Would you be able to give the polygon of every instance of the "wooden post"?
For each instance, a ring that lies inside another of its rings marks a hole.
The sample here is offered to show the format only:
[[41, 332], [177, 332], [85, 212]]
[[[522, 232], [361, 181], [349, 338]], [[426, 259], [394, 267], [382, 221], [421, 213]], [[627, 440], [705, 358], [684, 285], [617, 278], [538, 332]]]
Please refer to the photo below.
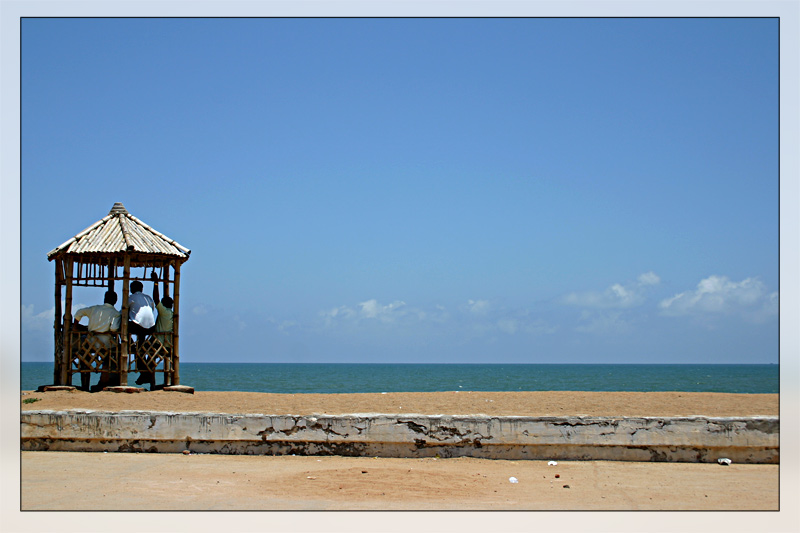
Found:
[[162, 293], [160, 297], [169, 296], [169, 282], [170, 278], [169, 269], [170, 266], [168, 262], [167, 264], [163, 265], [162, 272]]
[[55, 309], [54, 332], [54, 372], [53, 383], [56, 384], [60, 383], [61, 370], [64, 347], [64, 343], [62, 323], [61, 289], [62, 281], [60, 269], [61, 265], [61, 257], [55, 260]]
[[173, 385], [180, 385], [179, 370], [179, 300], [180, 278], [180, 262], [176, 262], [174, 266], [175, 274], [173, 301], [173, 344], [172, 348], [173, 370]]
[[108, 261], [107, 284], [108, 288], [106, 290], [114, 292], [114, 283], [116, 271], [116, 266], [114, 258], [109, 258]]
[[[169, 349], [169, 356], [164, 361], [164, 386], [171, 386], [173, 383], [173, 376], [172, 374], [173, 366], [172, 362], [174, 351], [171, 346]], [[163, 263], [162, 270], [162, 291], [161, 295], [162, 301], [164, 297], [169, 296], [169, 286], [170, 272], [169, 274], [170, 263]], [[169, 340], [174, 342], [174, 336]], [[173, 333], [174, 331], [174, 321], [173, 323]], [[174, 310], [174, 303], [173, 305], [173, 312]]]
[[130, 256], [126, 253], [124, 258], [123, 277], [123, 287], [120, 328], [120, 332], [122, 337], [122, 344], [119, 365], [120, 386], [127, 386], [128, 382], [128, 362], [129, 356], [128, 313], [130, 266]]
[[73, 267], [73, 261], [71, 257], [67, 256], [66, 261], [65, 275], [66, 287], [64, 318], [64, 325], [63, 329], [64, 335], [64, 347], [61, 359], [61, 365], [59, 379], [56, 385], [70, 385], [69, 381], [71, 377], [70, 369], [71, 365], [71, 334], [72, 316], [71, 312], [72, 304], [72, 289]]
[[[110, 374], [113, 370], [113, 365], [112, 361], [113, 357], [113, 352], [117, 352], [117, 357], [121, 358], [121, 355], [117, 349], [116, 341], [116, 337], [112, 337], [111, 349], [107, 355], [108, 360], [103, 361], [100, 375], [100, 379], [112, 377], [109, 374], [104, 376], [104, 372]], [[107, 282], [107, 291], [111, 292], [115, 292], [116, 264], [116, 259], [110, 256], [107, 260], [107, 270], [106, 274]], [[116, 333], [120, 333], [122, 326], [122, 318], [121, 316], [119, 328]]]

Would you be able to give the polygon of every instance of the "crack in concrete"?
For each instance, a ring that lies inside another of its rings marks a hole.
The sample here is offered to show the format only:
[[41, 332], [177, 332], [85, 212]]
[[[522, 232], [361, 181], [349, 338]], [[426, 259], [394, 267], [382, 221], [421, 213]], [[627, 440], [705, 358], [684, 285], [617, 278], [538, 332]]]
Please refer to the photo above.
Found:
[[[482, 447], [482, 440], [487, 438], [480, 433], [475, 433], [469, 429], [462, 431], [455, 427], [444, 425], [435, 425], [429, 428], [410, 420], [398, 420], [395, 425], [406, 425], [409, 429], [430, 439], [440, 443], [450, 443], [457, 446], [462, 446], [471, 444], [477, 447]], [[420, 448], [428, 445], [428, 440], [421, 438], [415, 438], [414, 440], [416, 447]]]
[[[332, 424], [325, 424], [321, 423], [315, 419], [311, 420], [303, 418], [292, 418], [294, 424], [290, 427], [285, 429], [276, 429], [273, 425], [268, 427], [256, 434], [261, 437], [263, 441], [266, 441], [268, 436], [273, 435], [286, 437], [294, 435], [300, 432], [307, 431], [311, 432], [320, 431], [326, 435], [326, 439], [332, 436], [346, 438], [350, 436], [349, 432], [340, 433], [333, 429]], [[363, 428], [356, 427], [357, 432], [361, 435]], [[300, 424], [301, 421], [305, 423]]]

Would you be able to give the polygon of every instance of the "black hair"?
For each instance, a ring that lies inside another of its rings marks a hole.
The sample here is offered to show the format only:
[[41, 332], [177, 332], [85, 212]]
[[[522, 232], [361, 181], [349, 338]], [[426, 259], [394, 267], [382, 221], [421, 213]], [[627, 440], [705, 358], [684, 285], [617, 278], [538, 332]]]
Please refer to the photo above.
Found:
[[112, 305], [116, 304], [117, 300], [117, 296], [116, 292], [112, 291], [107, 291], [104, 296], [104, 303], [107, 303]]
[[161, 300], [162, 305], [164, 305], [164, 307], [172, 309], [173, 301], [169, 296], [164, 296]]
[[137, 280], [138, 281], [133, 281], [130, 285], [130, 287], [131, 293], [141, 292], [143, 289], [143, 285], [141, 282]]

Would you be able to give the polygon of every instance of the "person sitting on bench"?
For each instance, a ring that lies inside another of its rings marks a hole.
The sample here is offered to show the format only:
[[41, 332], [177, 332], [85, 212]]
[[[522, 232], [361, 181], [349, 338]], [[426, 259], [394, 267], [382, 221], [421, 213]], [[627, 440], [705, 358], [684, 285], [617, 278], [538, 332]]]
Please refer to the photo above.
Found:
[[173, 320], [173, 301], [167, 294], [161, 300], [159, 297], [158, 278], [155, 272], [151, 272], [151, 279], [154, 283], [153, 290], [153, 299], [156, 305], [157, 315], [155, 328], [156, 334], [162, 344], [171, 348], [172, 342]]
[[[76, 330], [82, 330], [80, 319], [88, 317], [88, 324], [87, 331], [100, 334], [94, 336], [94, 349], [99, 350], [112, 348], [112, 337], [107, 333], [119, 331], [122, 314], [113, 307], [117, 301], [117, 294], [113, 291], [107, 291], [104, 296], [104, 304], [79, 309], [74, 316]], [[99, 384], [91, 388], [92, 391], [101, 390], [106, 386], [114, 384], [111, 376], [106, 373], [101, 373]], [[108, 370], [109, 364], [107, 356], [101, 362], [102, 370]]]

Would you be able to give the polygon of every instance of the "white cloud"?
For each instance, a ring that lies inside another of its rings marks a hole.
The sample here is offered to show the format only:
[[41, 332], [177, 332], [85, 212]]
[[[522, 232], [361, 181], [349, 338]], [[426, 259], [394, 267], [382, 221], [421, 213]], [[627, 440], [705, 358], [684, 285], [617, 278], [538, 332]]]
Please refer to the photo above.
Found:
[[[36, 312], [33, 304], [26, 305], [22, 303], [20, 311], [20, 322], [22, 330], [33, 331], [53, 331], [55, 316], [55, 306], [48, 309], [40, 312]], [[72, 304], [72, 315], [78, 310], [89, 305], [77, 302]], [[65, 301], [61, 300], [61, 305], [62, 311], [65, 306]]]
[[778, 315], [779, 311], [779, 296], [778, 292], [772, 292], [766, 297], [761, 310], [762, 313], [767, 316], [774, 316]]
[[418, 319], [424, 319], [427, 315], [422, 311], [406, 307], [405, 301], [396, 301], [386, 305], [380, 304], [375, 298], [364, 302], [359, 303], [355, 309], [345, 305], [326, 311], [322, 311], [320, 314], [324, 320], [326, 326], [330, 326], [337, 322], [360, 322], [366, 320], [376, 320], [386, 324], [402, 318], [411, 317], [415, 317]]
[[660, 277], [651, 271], [638, 276], [637, 281], [624, 285], [617, 283], [602, 292], [593, 291], [579, 292], [574, 292], [566, 295], [562, 300], [565, 304], [595, 308], [629, 308], [643, 304], [645, 300], [645, 294], [648, 287], [654, 286], [660, 283]]
[[192, 309], [192, 313], [196, 315], [204, 315], [208, 313], [208, 309], [203, 305], [195, 305]]
[[[381, 305], [374, 298], [365, 302], [359, 303], [361, 317], [369, 319], [377, 319], [383, 322], [389, 322], [393, 321], [397, 314], [397, 311], [407, 305], [402, 301], [396, 301], [387, 305]], [[399, 313], [402, 315], [406, 313]]]
[[55, 316], [54, 318], [55, 309], [53, 308], [37, 313], [35, 313], [33, 304], [27, 305], [22, 304], [21, 307], [20, 317], [22, 329], [30, 331], [45, 331], [49, 329], [52, 330], [54, 323]]
[[359, 304], [362, 316], [369, 318], [376, 318], [381, 311], [376, 299], [373, 299]]
[[642, 274], [638, 277], [638, 281], [640, 285], [656, 285], [660, 283], [660, 277], [651, 271], [646, 273]]
[[345, 306], [340, 306], [342, 307], [335, 308], [328, 311], [323, 311], [322, 315], [329, 318], [349, 318], [355, 316], [355, 312], [351, 309]]
[[554, 333], [558, 328], [543, 320], [530, 318], [528, 310], [511, 311], [493, 308], [488, 300], [468, 300], [466, 305], [460, 306], [459, 312], [452, 314], [443, 305], [434, 305], [430, 308], [423, 309], [408, 305], [403, 301], [397, 301], [384, 305], [374, 298], [352, 306], [345, 305], [318, 313], [324, 322], [325, 327], [353, 326], [362, 327], [372, 324], [387, 324], [399, 327], [411, 327], [417, 335], [424, 330], [419, 328], [424, 325], [427, 332], [436, 331], [449, 336], [459, 331], [469, 337], [502, 334], [508, 335], [526, 334], [536, 336]]
[[473, 300], [469, 299], [468, 302], [468, 308], [470, 312], [475, 314], [484, 315], [489, 311], [490, 306], [489, 301], [485, 300]]
[[712, 275], [700, 281], [695, 290], [683, 292], [675, 295], [660, 302], [659, 307], [663, 313], [668, 316], [730, 314], [738, 314], [753, 320], [760, 321], [778, 313], [778, 292], [769, 293], [764, 284], [757, 278], [747, 278], [739, 282], [734, 282], [725, 276]]

